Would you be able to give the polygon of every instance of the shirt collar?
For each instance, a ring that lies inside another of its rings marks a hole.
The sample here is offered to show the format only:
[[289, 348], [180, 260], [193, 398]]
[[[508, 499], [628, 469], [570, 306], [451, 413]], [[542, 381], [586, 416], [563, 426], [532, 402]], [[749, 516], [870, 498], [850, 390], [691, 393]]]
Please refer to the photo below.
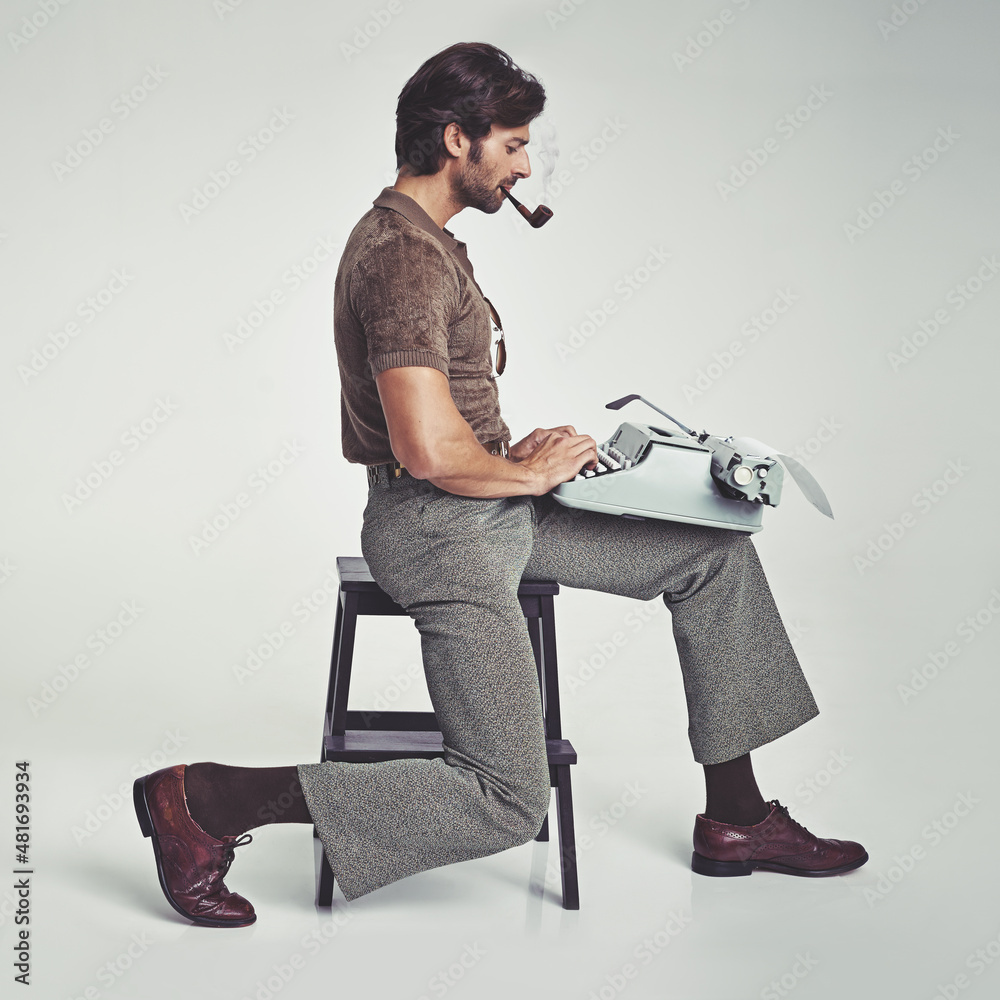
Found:
[[473, 269], [468, 257], [465, 243], [457, 240], [449, 230], [439, 227], [414, 199], [391, 187], [386, 187], [373, 202], [374, 207], [390, 209], [400, 214], [412, 224], [433, 236], [457, 258], [463, 269], [476, 285]]

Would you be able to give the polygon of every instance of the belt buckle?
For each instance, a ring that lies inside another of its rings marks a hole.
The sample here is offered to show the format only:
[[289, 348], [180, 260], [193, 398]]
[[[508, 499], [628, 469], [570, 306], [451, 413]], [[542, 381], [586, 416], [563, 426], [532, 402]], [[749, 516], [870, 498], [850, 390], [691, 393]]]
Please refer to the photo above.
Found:
[[380, 484], [384, 478], [387, 483], [394, 478], [399, 479], [405, 469], [397, 462], [393, 462], [372, 466], [366, 467], [369, 487]]

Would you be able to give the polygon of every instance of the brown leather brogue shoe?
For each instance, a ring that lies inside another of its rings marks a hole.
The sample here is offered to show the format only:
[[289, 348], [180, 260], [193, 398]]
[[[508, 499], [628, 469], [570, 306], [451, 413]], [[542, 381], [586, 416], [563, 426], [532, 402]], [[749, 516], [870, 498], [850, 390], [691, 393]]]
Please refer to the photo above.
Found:
[[713, 821], [700, 814], [696, 818], [691, 869], [700, 874], [712, 876], [748, 876], [756, 869], [809, 877], [822, 877], [842, 874], [858, 868], [868, 861], [868, 853], [856, 842], [817, 838], [789, 816], [787, 808], [774, 799], [767, 804], [772, 808], [769, 814], [761, 823], [750, 826], [736, 826]]
[[254, 908], [246, 898], [228, 891], [223, 879], [232, 862], [235, 848], [251, 842], [252, 836], [212, 838], [192, 818], [187, 807], [184, 791], [184, 765], [177, 765], [137, 779], [133, 787], [134, 805], [143, 836], [151, 837], [161, 889], [173, 908], [196, 924], [217, 927], [235, 927], [249, 925], [257, 919]]

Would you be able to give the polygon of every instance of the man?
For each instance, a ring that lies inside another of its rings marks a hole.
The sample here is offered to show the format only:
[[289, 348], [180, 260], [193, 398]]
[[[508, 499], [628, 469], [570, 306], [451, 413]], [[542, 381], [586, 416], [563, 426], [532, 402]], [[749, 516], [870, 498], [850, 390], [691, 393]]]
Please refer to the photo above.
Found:
[[[550, 786], [535, 667], [517, 592], [522, 575], [649, 600], [661, 594], [670, 608], [688, 703], [693, 752], [706, 771], [707, 805], [696, 821], [693, 869], [705, 875], [746, 875], [759, 868], [799, 875], [828, 876], [856, 869], [868, 859], [860, 844], [818, 839], [792, 820], [778, 801], [764, 802], [754, 778], [749, 751], [794, 729], [817, 713], [747, 534], [662, 521], [635, 522], [561, 507], [548, 492], [596, 461], [596, 443], [570, 426], [535, 430], [513, 445], [500, 411], [490, 355], [491, 308], [479, 288], [464, 247], [444, 226], [465, 207], [496, 213], [508, 188], [529, 175], [529, 125], [544, 109], [544, 88], [490, 44], [459, 44], [429, 59], [402, 89], [397, 110], [397, 181], [382, 192], [348, 238], [336, 280], [334, 321], [342, 390], [342, 437], [347, 460], [367, 466], [370, 486], [361, 544], [373, 577], [414, 619], [421, 636], [425, 675], [444, 743], [444, 759], [361, 764], [328, 763], [257, 769], [205, 763], [166, 769], [136, 781], [136, 808], [144, 834], [152, 838], [161, 885], [172, 905], [197, 923], [238, 927], [256, 919], [250, 902], [229, 892], [222, 880], [247, 831], [266, 822], [314, 822], [343, 893], [349, 900], [409, 874], [522, 844], [536, 836], [549, 806]], [[271, 800], [291, 803], [283, 812], [263, 808]]]

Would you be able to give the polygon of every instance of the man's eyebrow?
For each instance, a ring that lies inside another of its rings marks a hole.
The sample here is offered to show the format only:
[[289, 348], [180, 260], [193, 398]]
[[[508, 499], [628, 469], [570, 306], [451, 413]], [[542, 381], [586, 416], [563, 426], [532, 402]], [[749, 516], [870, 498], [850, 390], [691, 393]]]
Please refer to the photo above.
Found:
[[530, 140], [524, 139], [519, 137], [515, 137], [509, 140], [508, 139], [508, 144], [514, 143], [522, 146], [527, 145]]

